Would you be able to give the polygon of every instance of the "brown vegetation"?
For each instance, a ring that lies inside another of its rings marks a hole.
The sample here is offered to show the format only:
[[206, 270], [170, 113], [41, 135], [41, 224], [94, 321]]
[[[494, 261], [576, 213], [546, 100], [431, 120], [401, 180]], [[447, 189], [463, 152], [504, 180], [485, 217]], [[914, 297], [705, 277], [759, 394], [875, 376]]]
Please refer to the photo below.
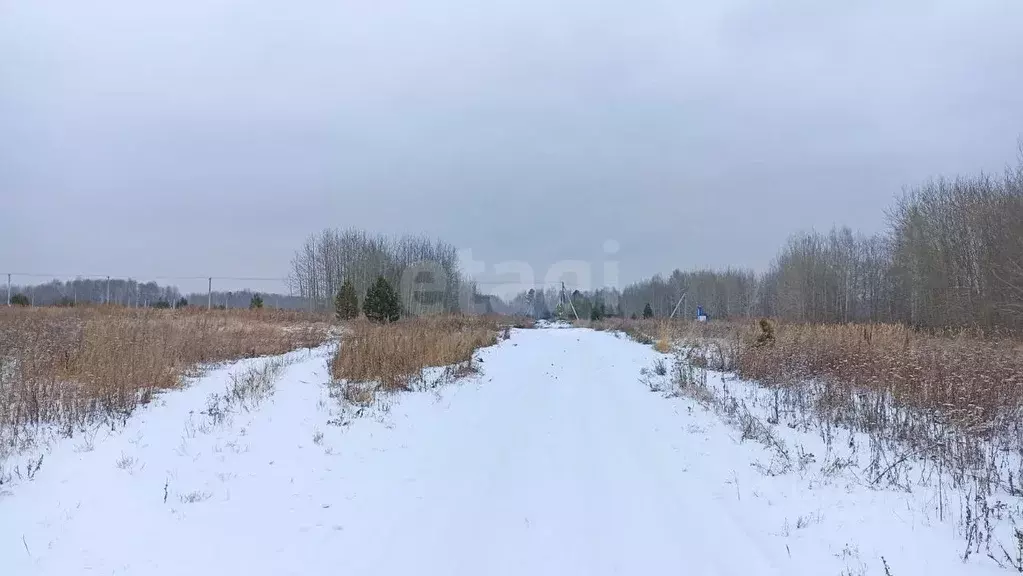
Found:
[[[576, 326], [587, 327], [600, 331], [619, 331], [625, 333], [638, 342], [646, 344], [654, 344], [665, 340], [673, 342], [686, 341], [696, 338], [704, 339], [734, 339], [745, 323], [741, 322], [711, 322], [703, 323], [689, 320], [652, 318], [648, 319], [631, 319], [614, 317], [595, 321], [577, 321]], [[659, 347], [666, 347], [662, 342]]]
[[[614, 319], [593, 325], [597, 329], [621, 330], [643, 343], [652, 344], [663, 352], [665, 333], [687, 351], [687, 361], [702, 367], [736, 372], [739, 377], [784, 391], [779, 400], [795, 411], [861, 431], [882, 433], [893, 439], [946, 449], [950, 448], [937, 435], [950, 433], [987, 441], [998, 437], [1007, 442], [1021, 437], [1019, 420], [1023, 407], [1023, 347], [1014, 339], [987, 337], [977, 330], [925, 331], [895, 324], [799, 324], [763, 320], [756, 322], [708, 322]], [[1003, 448], [1019, 450], [1018, 441]]]
[[[827, 475], [852, 467], [852, 480], [911, 491], [927, 486], [936, 491], [932, 500], [939, 516], [958, 514], [967, 546], [962, 558], [984, 553], [998, 564], [1020, 569], [1023, 550], [1023, 533], [1017, 528], [1013, 534], [997, 527], [1004, 518], [1015, 526], [1023, 513], [1023, 348], [1017, 339], [998, 337], [976, 330], [922, 330], [896, 324], [804, 324], [765, 320], [737, 322], [665, 322], [615, 321], [610, 328], [623, 330], [650, 345], [649, 334], [670, 329], [674, 337], [674, 361], [669, 369], [662, 359], [642, 380], [654, 391], [689, 396], [708, 406], [741, 431], [743, 440], [755, 439], [771, 449], [771, 462], [757, 464], [767, 475], [805, 469], [807, 462], [821, 459], [821, 473]], [[803, 453], [802, 445], [788, 446], [777, 432], [785, 427], [811, 432], [825, 442], [824, 454]], [[708, 385], [707, 370], [727, 371], [761, 386], [747, 386], [722, 379]], [[670, 372], [670, 382], [654, 376]]]
[[477, 348], [493, 345], [497, 340], [500, 325], [497, 317], [447, 315], [404, 319], [394, 323], [374, 324], [367, 321], [359, 321], [351, 323], [331, 364], [331, 374], [336, 379], [356, 383], [370, 382], [387, 391], [412, 389], [426, 367], [455, 366], [454, 370], [462, 373], [473, 370], [472, 357]]
[[[858, 411], [876, 409], [855, 401], [855, 391], [872, 391], [883, 395], [900, 407], [921, 409], [943, 415], [944, 420], [970, 432], [982, 433], [1001, 417], [1023, 407], [1023, 353], [1015, 341], [1000, 339], [986, 340], [968, 332], [944, 337], [927, 335], [901, 325], [884, 324], [870, 325], [804, 325], [778, 324], [771, 341], [757, 345], [759, 336], [747, 336], [737, 358], [738, 374], [745, 379], [778, 385], [814, 380], [827, 384], [824, 410], [847, 408]], [[877, 425], [890, 414], [861, 415], [865, 422]]]
[[242, 310], [210, 311], [199, 309], [162, 310], [101, 306], [66, 308], [0, 308], [0, 439], [11, 444], [26, 426], [56, 423], [66, 434], [97, 417], [126, 417], [141, 403], [147, 403], [157, 391], [179, 386], [182, 377], [202, 364], [281, 353], [323, 343], [331, 327], [324, 318], [293, 311], [269, 310]]

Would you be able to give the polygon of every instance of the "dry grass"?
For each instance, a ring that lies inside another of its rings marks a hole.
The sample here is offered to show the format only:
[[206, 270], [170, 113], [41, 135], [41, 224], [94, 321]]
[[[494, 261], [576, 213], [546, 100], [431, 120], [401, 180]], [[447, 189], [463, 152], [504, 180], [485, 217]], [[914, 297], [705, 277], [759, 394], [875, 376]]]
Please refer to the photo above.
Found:
[[701, 322], [685, 319], [641, 319], [610, 318], [597, 321], [579, 321], [576, 325], [602, 331], [621, 331], [631, 338], [641, 343], [654, 345], [660, 352], [669, 352], [674, 343], [697, 339], [704, 341], [711, 339], [722, 340], [734, 340], [739, 332], [745, 327], [744, 323], [721, 321]]
[[[986, 555], [1002, 566], [1023, 570], [1023, 533], [1015, 528], [1015, 539], [998, 525], [1005, 520], [1014, 525], [1023, 514], [1023, 348], [1017, 340], [986, 336], [974, 331], [921, 332], [902, 325], [808, 325], [769, 322], [766, 327], [752, 322], [731, 326], [732, 335], [711, 337], [695, 336], [680, 343], [677, 354], [681, 366], [734, 370], [741, 379], [762, 384], [739, 399], [725, 386], [697, 389], [715, 396], [708, 402], [735, 416], [746, 432], [778, 448], [770, 469], [782, 472], [797, 465], [770, 431], [782, 425], [817, 433], [825, 442], [830, 471], [844, 468], [863, 455], [867, 463], [858, 474], [867, 485], [886, 485], [910, 492], [925, 485], [935, 491], [931, 501], [940, 517], [958, 513], [966, 545], [963, 560], [974, 554]], [[760, 422], [754, 413], [757, 407], [767, 410], [766, 420]], [[862, 433], [865, 443], [842, 430]]]
[[[851, 481], [908, 491], [928, 489], [927, 504], [939, 518], [957, 517], [966, 545], [962, 558], [983, 554], [1001, 566], [1023, 571], [1023, 489], [1023, 346], [1020, 341], [973, 330], [918, 330], [902, 325], [815, 325], [752, 321], [709, 322], [610, 319], [590, 327], [625, 332], [638, 341], [663, 351], [673, 347], [674, 358], [670, 368], [660, 359], [641, 379], [653, 391], [670, 396], [686, 395], [706, 405], [742, 431], [742, 440], [755, 439], [770, 448], [770, 463], [756, 465], [770, 475], [804, 470], [809, 463], [821, 458], [821, 478], [849, 468]], [[800, 443], [789, 447], [778, 432], [786, 427], [814, 434], [824, 442], [823, 454], [806, 453]], [[734, 372], [740, 379], [760, 385], [730, 384], [726, 377], [708, 386], [707, 371]]]
[[582, 320], [572, 323], [580, 327], [586, 327], [601, 331], [622, 332], [638, 342], [645, 344], [653, 344], [658, 333], [662, 332], [662, 326], [671, 326], [671, 321], [647, 319], [637, 320], [618, 318], [609, 318], [597, 321]]
[[[478, 348], [492, 345], [497, 341], [500, 325], [509, 322], [499, 322], [499, 317], [463, 316], [432, 316], [403, 320], [389, 324], [374, 324], [367, 321], [354, 322], [350, 326], [350, 332], [343, 337], [341, 345], [331, 364], [331, 372], [335, 379], [356, 383], [374, 382], [383, 390], [411, 390], [426, 367], [454, 366], [461, 371], [471, 371], [473, 354]], [[365, 387], [359, 387], [360, 396], [366, 395]]]
[[814, 380], [827, 385], [818, 407], [822, 411], [853, 419], [867, 428], [889, 424], [888, 420], [898, 416], [858, 402], [856, 393], [874, 392], [889, 400], [896, 407], [926, 412], [970, 434], [988, 434], [1007, 414], [1016, 415], [1023, 404], [1023, 353], [1016, 342], [1008, 340], [983, 340], [966, 333], [951, 337], [925, 335], [900, 325], [781, 325], [775, 325], [773, 342], [757, 345], [754, 337], [759, 330], [747, 329], [737, 359], [738, 374], [745, 379], [778, 385]]
[[484, 319], [503, 327], [508, 326], [521, 329], [530, 329], [535, 327], [535, 319], [529, 316], [491, 314], [480, 316]]
[[156, 391], [180, 386], [182, 377], [203, 364], [281, 353], [323, 343], [331, 327], [324, 318], [293, 311], [263, 310], [208, 311], [199, 309], [163, 310], [110, 307], [62, 308], [0, 308], [0, 442], [0, 453], [15, 447], [21, 434], [30, 426], [53, 423], [70, 436], [76, 427], [99, 418], [125, 418], [140, 404], [148, 403]]
[[970, 330], [920, 331], [902, 325], [813, 325], [770, 322], [771, 337], [766, 339], [758, 321], [709, 322], [611, 319], [590, 325], [596, 329], [619, 330], [664, 352], [671, 348], [666, 341], [677, 344], [685, 366], [736, 372], [741, 379], [758, 382], [774, 390], [776, 416], [794, 425], [830, 429], [835, 425], [870, 434], [874, 441], [875, 478], [894, 479], [897, 469], [887, 470], [886, 464], [908, 451], [954, 473], [961, 486], [982, 479], [982, 492], [998, 488], [1023, 497], [1023, 470], [1016, 461], [1023, 461], [1023, 347], [1018, 340], [995, 337]]

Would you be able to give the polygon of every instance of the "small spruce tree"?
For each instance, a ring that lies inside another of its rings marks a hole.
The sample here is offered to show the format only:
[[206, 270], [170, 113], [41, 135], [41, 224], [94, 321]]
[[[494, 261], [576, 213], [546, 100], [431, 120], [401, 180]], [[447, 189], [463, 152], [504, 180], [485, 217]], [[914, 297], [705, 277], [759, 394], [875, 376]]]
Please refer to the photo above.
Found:
[[392, 322], [398, 320], [401, 314], [401, 303], [398, 295], [384, 277], [380, 276], [368, 290], [363, 306], [363, 310], [367, 318], [376, 322]]
[[257, 293], [252, 296], [250, 300], [249, 309], [263, 309], [263, 300], [261, 296]]
[[184, 308], [188, 306], [188, 300], [183, 297], [176, 302], [175, 307], [178, 308]]
[[643, 318], [648, 319], [653, 317], [654, 315], [652, 308], [650, 304], [651, 303], [646, 303], [646, 304], [643, 311]]
[[10, 304], [17, 306], [29, 306], [30, 302], [29, 298], [23, 294], [17, 293], [12, 295], [10, 299]]
[[357, 294], [354, 286], [350, 280], [346, 280], [335, 298], [335, 309], [336, 317], [340, 320], [350, 320], [358, 317], [359, 313], [359, 306]]

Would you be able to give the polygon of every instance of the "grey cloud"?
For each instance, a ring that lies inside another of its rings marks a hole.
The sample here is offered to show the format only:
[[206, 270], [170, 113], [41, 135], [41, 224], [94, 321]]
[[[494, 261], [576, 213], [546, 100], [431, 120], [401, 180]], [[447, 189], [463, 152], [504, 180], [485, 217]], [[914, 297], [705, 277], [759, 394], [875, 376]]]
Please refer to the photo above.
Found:
[[931, 175], [999, 169], [1015, 155], [1015, 140], [1023, 130], [1023, 41], [1018, 33], [1023, 7], [1018, 1], [862, 3], [786, 2], [538, 2], [258, 2], [187, 0], [158, 6], [124, 0], [7, 3], [0, 19], [0, 154], [0, 270], [130, 274], [140, 278], [181, 275], [280, 276], [305, 235], [326, 226], [356, 226], [383, 233], [426, 233], [444, 238], [489, 263], [526, 259], [541, 276], [553, 262], [565, 259], [603, 260], [602, 242], [617, 239], [624, 281], [677, 267], [738, 265], [763, 267], [790, 232], [842, 222], [870, 231], [881, 227], [884, 208], [898, 191]]

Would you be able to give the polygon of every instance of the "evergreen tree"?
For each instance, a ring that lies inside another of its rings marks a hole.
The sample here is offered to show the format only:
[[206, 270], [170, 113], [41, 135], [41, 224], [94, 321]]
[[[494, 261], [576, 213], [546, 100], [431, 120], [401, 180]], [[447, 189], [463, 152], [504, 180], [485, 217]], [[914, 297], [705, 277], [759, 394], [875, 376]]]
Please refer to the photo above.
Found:
[[335, 298], [335, 309], [336, 317], [340, 320], [350, 320], [358, 317], [359, 313], [359, 306], [357, 294], [354, 286], [350, 280], [345, 280], [340, 290]]
[[188, 306], [188, 300], [183, 297], [176, 302], [175, 308], [184, 308]]
[[651, 303], [646, 303], [646, 304], [643, 311], [643, 318], [648, 319], [653, 317], [654, 315], [652, 308], [650, 304]]
[[262, 297], [258, 294], [254, 294], [251, 298], [249, 306], [250, 309], [263, 309], [263, 301]]
[[23, 294], [18, 293], [11, 296], [10, 301], [11, 304], [17, 306], [29, 306], [30, 302], [29, 298]]
[[392, 322], [398, 320], [401, 314], [401, 303], [398, 295], [384, 277], [380, 276], [372, 286], [368, 289], [363, 308], [367, 318], [376, 322]]

